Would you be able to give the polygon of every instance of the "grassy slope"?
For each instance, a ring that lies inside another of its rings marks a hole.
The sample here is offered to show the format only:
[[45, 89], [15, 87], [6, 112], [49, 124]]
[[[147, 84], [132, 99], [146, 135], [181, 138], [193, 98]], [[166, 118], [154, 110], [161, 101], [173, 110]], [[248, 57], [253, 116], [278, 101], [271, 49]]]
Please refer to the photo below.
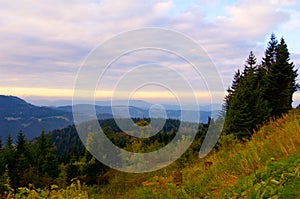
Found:
[[287, 158], [272, 162], [268, 162], [263, 168], [248, 176], [241, 178], [237, 184], [232, 187], [230, 187], [223, 191], [223, 198], [238, 198], [242, 197], [253, 198], [271, 198], [269, 197], [278, 198], [300, 198], [300, 151], [298, 153]]
[[[114, 181], [101, 190], [102, 196], [106, 198], [212, 198], [252, 198], [278, 196], [285, 198], [284, 196], [297, 196], [299, 188], [299, 169], [300, 145], [300, 110], [294, 110], [282, 118], [265, 125], [258, 132], [253, 135], [251, 141], [244, 143], [238, 143], [233, 139], [229, 137], [223, 137], [221, 140], [222, 146], [220, 150], [211, 152], [209, 156], [204, 159], [197, 160], [189, 166], [183, 169], [183, 183], [181, 187], [178, 187], [172, 183], [172, 165], [164, 170], [149, 174], [140, 175], [126, 174], [116, 175]], [[213, 165], [209, 170], [204, 172], [203, 165], [203, 161], [212, 161]], [[281, 177], [282, 175], [287, 177]]]
[[[300, 149], [300, 110], [292, 110], [289, 114], [282, 118], [272, 122], [262, 127], [260, 131], [254, 134], [250, 142], [244, 144], [238, 143], [233, 145], [229, 144], [216, 153], [211, 154], [208, 158], [210, 161], [214, 162], [214, 166], [207, 173], [203, 173], [199, 175], [194, 175], [194, 170], [197, 170], [197, 166], [192, 167], [187, 169], [186, 174], [187, 178], [186, 185], [188, 188], [190, 195], [198, 197], [212, 196], [214, 198], [224, 198], [226, 196], [226, 189], [228, 192], [228, 187], [235, 185], [242, 178], [251, 174], [255, 175], [259, 170], [264, 168], [269, 162], [276, 161], [287, 158], [298, 153]], [[205, 179], [209, 179], [207, 183], [198, 183], [201, 181], [205, 182]], [[222, 196], [219, 195], [220, 192], [223, 192]]]

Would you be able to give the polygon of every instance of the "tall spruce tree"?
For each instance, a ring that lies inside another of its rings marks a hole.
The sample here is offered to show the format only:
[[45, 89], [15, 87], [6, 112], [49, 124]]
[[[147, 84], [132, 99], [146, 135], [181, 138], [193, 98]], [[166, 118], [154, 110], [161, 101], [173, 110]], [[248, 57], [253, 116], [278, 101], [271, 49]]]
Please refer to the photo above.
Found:
[[237, 89], [241, 78], [241, 74], [239, 68], [235, 73], [231, 87], [227, 89], [228, 94], [229, 95], [225, 96], [225, 105], [223, 107], [224, 111], [227, 112], [229, 107], [231, 97], [235, 92]]
[[249, 56], [246, 61], [242, 75], [238, 76], [236, 72], [234, 79], [234, 83], [236, 84], [236, 79], [238, 82], [235, 86], [235, 91], [229, 93], [227, 97], [227, 113], [225, 121], [225, 130], [227, 134], [232, 133], [236, 135], [239, 138], [247, 137], [248, 139], [251, 135], [252, 131], [256, 126], [255, 116], [253, 117], [254, 112], [254, 108], [256, 104], [257, 99], [253, 92], [257, 87], [257, 83], [255, 79], [255, 72], [257, 67], [256, 64], [256, 59], [252, 51], [251, 51]]
[[15, 182], [14, 185], [18, 187], [21, 186], [27, 186], [27, 180], [29, 176], [29, 173], [28, 173], [30, 166], [30, 164], [29, 159], [30, 161], [29, 153], [29, 149], [27, 143], [27, 139], [26, 141], [25, 136], [21, 130], [18, 135], [17, 141], [16, 152], [16, 165], [15, 163], [16, 174], [14, 178]]
[[232, 85], [229, 91], [230, 92], [234, 93], [236, 91], [239, 84], [239, 82], [242, 76], [240, 70], [238, 69], [234, 76]]
[[267, 100], [269, 105], [269, 109], [271, 109], [271, 115], [274, 117], [278, 117], [285, 113], [292, 108], [292, 97], [297, 88], [296, 80], [297, 74], [297, 70], [294, 69], [294, 64], [290, 60], [290, 55], [286, 44], [283, 38], [282, 38], [276, 48], [276, 58], [275, 62], [270, 65], [269, 70], [266, 76], [266, 80], [267, 82], [265, 86], [265, 97]]
[[16, 155], [18, 156], [23, 153], [24, 153], [25, 149], [25, 136], [22, 131], [23, 130], [21, 130], [18, 135], [17, 140], [17, 146]]
[[297, 70], [294, 69], [294, 64], [290, 60], [290, 55], [286, 44], [283, 38], [281, 39], [279, 44], [274, 34], [272, 34], [261, 65], [257, 65], [257, 61], [252, 51], [247, 59], [242, 73], [235, 73], [233, 82], [231, 87], [228, 91], [228, 95], [225, 97], [227, 114], [225, 121], [225, 126], [224, 131], [228, 134], [233, 134], [240, 138], [249, 137], [260, 125], [271, 117], [278, 117], [292, 108], [292, 96], [299, 86], [296, 84]]
[[244, 66], [244, 76], [246, 76], [249, 72], [253, 72], [254, 73], [257, 67], [257, 60], [255, 56], [251, 50], [250, 53], [248, 57]]
[[12, 180], [12, 185], [15, 181], [16, 172], [15, 165], [15, 149], [13, 145], [12, 135], [11, 137], [10, 133], [7, 137], [6, 143], [4, 148], [2, 152], [3, 154], [6, 167], [7, 167], [8, 173], [9, 178]]
[[267, 48], [265, 52], [265, 57], [264, 57], [262, 62], [262, 66], [268, 73], [270, 70], [272, 65], [276, 62], [277, 50], [278, 46], [278, 42], [274, 33], [272, 33], [269, 41], [268, 44]]
[[37, 141], [37, 156], [36, 160], [37, 174], [38, 177], [46, 177], [55, 178], [58, 176], [59, 172], [59, 163], [57, 157], [55, 153], [54, 147], [52, 142], [50, 136], [45, 134], [44, 129]]

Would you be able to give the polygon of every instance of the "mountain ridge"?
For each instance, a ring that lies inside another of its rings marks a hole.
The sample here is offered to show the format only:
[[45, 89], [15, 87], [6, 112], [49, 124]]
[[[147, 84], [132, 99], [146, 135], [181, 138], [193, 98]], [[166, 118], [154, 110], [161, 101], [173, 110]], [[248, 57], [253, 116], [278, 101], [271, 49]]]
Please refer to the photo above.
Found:
[[[73, 106], [70, 105], [58, 107], [36, 106], [16, 96], [10, 96], [0, 95], [0, 136], [2, 139], [6, 139], [7, 135], [11, 134], [14, 141], [15, 141], [19, 131], [22, 130], [28, 139], [32, 139], [40, 135], [43, 130], [47, 133], [56, 129], [61, 129], [74, 124], [73, 119]], [[142, 100], [136, 100], [127, 102], [123, 101], [117, 101], [118, 106], [96, 106], [88, 104], [74, 105], [78, 107], [76, 109], [81, 114], [87, 114], [87, 107], [94, 106], [96, 113], [98, 119], [123, 118], [164, 118], [175, 119], [190, 122], [196, 122], [205, 123], [211, 115], [216, 116], [218, 112], [186, 110], [176, 110], [175, 106], [171, 105], [169, 106], [175, 108], [168, 110], [162, 104], [161, 108], [153, 106], [152, 104]], [[87, 115], [87, 120], [92, 117]], [[200, 120], [195, 120], [196, 117]], [[136, 106], [132, 106], [130, 105], [138, 105]]]
[[15, 141], [18, 131], [22, 130], [28, 139], [31, 139], [39, 135], [43, 130], [47, 132], [52, 130], [56, 128], [62, 128], [69, 125], [73, 123], [73, 117], [71, 113], [66, 112], [49, 108], [50, 107], [41, 107], [35, 106], [29, 103], [22, 99], [15, 96], [8, 96], [0, 95], [0, 134], [3, 140], [6, 138], [9, 133]]

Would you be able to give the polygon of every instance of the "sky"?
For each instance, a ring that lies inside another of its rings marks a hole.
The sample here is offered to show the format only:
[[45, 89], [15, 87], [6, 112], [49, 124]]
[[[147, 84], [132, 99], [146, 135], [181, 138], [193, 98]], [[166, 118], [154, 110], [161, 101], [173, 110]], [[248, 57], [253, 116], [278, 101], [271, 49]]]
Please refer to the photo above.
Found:
[[[253, 51], [260, 62], [271, 33], [275, 33], [278, 39], [284, 37], [296, 68], [300, 69], [300, 2], [296, 0], [233, 0], [133, 0], [75, 0], [57, 1], [49, 0], [41, 1], [25, 0], [21, 2], [16, 0], [0, 1], [0, 94], [9, 95], [15, 95], [29, 100], [44, 99], [52, 100], [63, 99], [72, 99], [75, 82], [79, 70], [93, 50], [102, 43], [124, 32], [147, 27], [154, 27], [172, 30], [183, 34], [192, 39], [203, 48], [214, 64], [223, 82], [224, 90], [213, 91], [219, 93], [220, 99], [225, 95], [224, 91], [231, 83], [234, 72], [238, 69], [242, 69], [249, 52]], [[110, 69], [99, 82], [96, 99], [108, 99], [114, 94], [115, 82], [123, 82], [124, 74], [134, 66], [150, 63], [154, 63], [161, 65], [161, 69], [157, 73], [162, 74], [161, 79], [172, 81], [183, 76], [191, 81], [198, 99], [202, 102], [210, 102], [204, 80], [197, 80], [197, 76], [189, 69], [188, 63], [169, 53], [149, 50], [135, 52], [121, 57]], [[170, 101], [174, 100], [176, 95], [168, 87], [164, 88], [158, 85], [143, 86], [134, 88], [135, 93], [131, 91], [130, 96], [136, 99]], [[126, 77], [133, 82], [147, 78], [147, 73], [141, 68], [131, 75]], [[294, 96], [294, 100], [300, 102], [300, 96], [297, 92]], [[176, 68], [177, 73], [172, 73], [170, 67]], [[200, 82], [198, 87], [196, 81]]]

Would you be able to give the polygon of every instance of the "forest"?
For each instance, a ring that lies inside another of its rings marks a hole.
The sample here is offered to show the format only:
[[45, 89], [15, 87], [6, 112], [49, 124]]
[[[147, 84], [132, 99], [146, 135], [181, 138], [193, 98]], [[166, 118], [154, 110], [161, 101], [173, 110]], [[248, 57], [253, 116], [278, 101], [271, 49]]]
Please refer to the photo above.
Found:
[[[290, 59], [290, 54], [283, 38], [278, 41], [273, 33], [260, 63], [251, 51], [242, 69], [235, 72], [232, 84], [227, 90], [228, 94], [224, 99], [224, 105], [217, 120], [209, 119], [207, 124], [198, 124], [198, 130], [196, 136], [188, 150], [176, 161], [167, 167], [154, 172], [139, 174], [132, 174], [117, 171], [106, 166], [93, 157], [83, 144], [78, 136], [74, 125], [47, 133], [41, 129], [41, 135], [32, 140], [27, 140], [21, 130], [18, 135], [17, 140], [13, 141], [10, 135], [0, 142], [0, 198], [7, 198], [143, 198], [235, 198], [246, 197], [255, 198], [284, 197], [285, 195], [296, 196], [300, 189], [299, 179], [300, 175], [299, 160], [300, 132], [299, 109], [292, 110], [292, 98], [294, 93], [300, 86], [296, 83], [297, 71], [293, 63]], [[153, 151], [163, 147], [170, 143], [178, 131], [179, 120], [168, 119], [161, 130], [154, 136], [143, 139], [128, 135], [120, 130], [113, 119], [98, 120], [105, 135], [118, 147], [134, 152], [144, 152]], [[221, 137], [211, 153], [203, 159], [199, 159], [198, 153], [209, 126], [225, 122]], [[146, 126], [151, 122], [149, 118], [131, 118], [137, 126]], [[180, 170], [182, 178], [178, 184], [175, 177]], [[211, 168], [203, 168], [204, 162], [211, 162]], [[185, 136], [189, 136], [189, 129], [186, 128]], [[289, 187], [294, 185], [295, 189]]]
[[[105, 175], [109, 170], [109, 168], [94, 158], [84, 146], [81, 141], [77, 133], [74, 125], [58, 130], [56, 130], [47, 134], [43, 131], [40, 136], [33, 140], [28, 141], [21, 130], [14, 145], [11, 136], [8, 136], [3, 148], [1, 144], [0, 159], [0, 173], [2, 177], [0, 183], [1, 187], [0, 192], [3, 194], [12, 190], [17, 190], [18, 187], [26, 187], [30, 184], [36, 188], [47, 188], [54, 184], [59, 184], [61, 188], [70, 185], [74, 179], [78, 179], [82, 183], [89, 185], [103, 185], [109, 182], [109, 178]], [[143, 150], [143, 152], [150, 151], [163, 147], [171, 141], [177, 132], [180, 121], [168, 119], [165, 124], [162, 130], [154, 136], [140, 140], [134, 136], [130, 136], [120, 130], [113, 119], [98, 120], [107, 137], [116, 145], [127, 150], [135, 152]], [[208, 125], [204, 124], [199, 126], [199, 130], [193, 145], [190, 150], [185, 156], [196, 153], [200, 148], [200, 143], [204, 138]], [[150, 119], [133, 118], [136, 124], [141, 125], [147, 125]]]

